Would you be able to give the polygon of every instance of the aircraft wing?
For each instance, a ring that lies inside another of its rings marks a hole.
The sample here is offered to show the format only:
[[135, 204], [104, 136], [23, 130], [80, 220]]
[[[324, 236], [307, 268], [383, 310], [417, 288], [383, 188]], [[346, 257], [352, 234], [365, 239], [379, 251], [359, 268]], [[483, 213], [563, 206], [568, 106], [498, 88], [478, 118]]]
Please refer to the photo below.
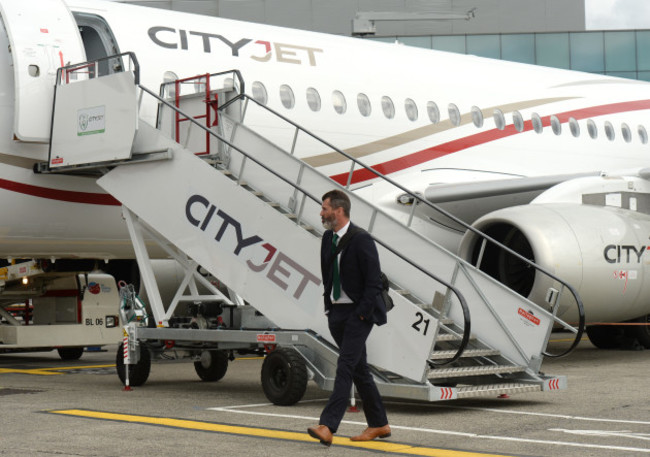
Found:
[[[599, 176], [602, 172], [593, 172], [529, 177], [525, 177], [464, 182], [431, 184], [424, 189], [424, 196], [428, 201], [437, 205], [466, 222], [470, 224], [483, 215], [496, 210], [508, 207], [528, 204], [543, 192], [556, 185], [566, 181], [578, 178], [592, 176]], [[443, 217], [433, 212], [428, 217], [433, 221], [450, 226], [456, 226]]]

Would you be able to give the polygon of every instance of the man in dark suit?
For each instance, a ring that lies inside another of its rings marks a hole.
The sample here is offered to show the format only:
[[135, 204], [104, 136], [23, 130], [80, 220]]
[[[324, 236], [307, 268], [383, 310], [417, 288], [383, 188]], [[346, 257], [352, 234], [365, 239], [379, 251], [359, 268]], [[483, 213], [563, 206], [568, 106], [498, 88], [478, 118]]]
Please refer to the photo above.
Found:
[[[324, 302], [330, 331], [340, 351], [338, 360], [333, 392], [320, 417], [319, 426], [308, 427], [308, 433], [325, 445], [330, 445], [346, 410], [353, 381], [361, 397], [368, 427], [362, 434], [349, 438], [354, 441], [366, 441], [389, 437], [391, 433], [382, 400], [369, 369], [366, 359], [366, 341], [374, 324], [381, 325], [386, 323], [386, 310], [381, 296], [380, 263], [374, 240], [366, 231], [357, 229], [350, 221], [350, 201], [347, 195], [339, 190], [333, 190], [322, 196], [321, 220], [327, 231], [323, 234], [321, 250], [321, 264], [324, 287]], [[337, 243], [351, 228], [354, 233], [346, 247], [334, 258]]]

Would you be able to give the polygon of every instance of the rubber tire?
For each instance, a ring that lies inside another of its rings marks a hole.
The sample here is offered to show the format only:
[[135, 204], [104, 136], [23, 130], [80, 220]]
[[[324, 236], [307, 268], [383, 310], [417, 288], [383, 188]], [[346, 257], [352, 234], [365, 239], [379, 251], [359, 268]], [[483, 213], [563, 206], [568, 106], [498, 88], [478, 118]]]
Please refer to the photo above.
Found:
[[262, 366], [261, 379], [263, 390], [268, 400], [276, 405], [285, 406], [293, 405], [302, 399], [306, 390], [308, 378], [306, 366], [302, 357], [297, 351], [291, 348], [277, 348], [266, 356]]
[[596, 325], [594, 326], [587, 326], [586, 331], [587, 335], [591, 343], [599, 349], [615, 349], [620, 347], [620, 342], [623, 332], [620, 327], [614, 326], [602, 326]]
[[[131, 364], [129, 367], [129, 386], [142, 386], [146, 381], [150, 373], [151, 365], [151, 355], [149, 350], [140, 344], [140, 361], [136, 364]], [[121, 343], [118, 348], [116, 356], [116, 365], [117, 373], [123, 385], [126, 385], [126, 371], [124, 362], [123, 343]]]
[[205, 367], [201, 361], [194, 362], [195, 371], [203, 382], [214, 382], [218, 381], [224, 377], [227, 371], [229, 362], [227, 354], [222, 351], [212, 350], [214, 351], [209, 351], [211, 358], [209, 367]]
[[[650, 325], [646, 325], [642, 326], [634, 326], [629, 329], [629, 335], [636, 338], [636, 339], [641, 346], [646, 349], [650, 349]], [[632, 322], [637, 323], [650, 324], [650, 314], [633, 320]]]
[[84, 351], [84, 347], [63, 347], [61, 348], [57, 348], [57, 352], [62, 360], [76, 360], [80, 359]]

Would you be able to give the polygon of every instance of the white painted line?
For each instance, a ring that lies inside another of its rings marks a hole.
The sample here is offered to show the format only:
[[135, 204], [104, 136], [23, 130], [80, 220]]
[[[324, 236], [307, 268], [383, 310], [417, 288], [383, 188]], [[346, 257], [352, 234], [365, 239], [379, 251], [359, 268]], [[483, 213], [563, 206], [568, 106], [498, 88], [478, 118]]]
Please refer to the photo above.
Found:
[[587, 436], [608, 437], [636, 439], [650, 441], [650, 434], [646, 433], [640, 433], [629, 431], [615, 431], [593, 430], [579, 430], [557, 429], [549, 429], [549, 431], [562, 432], [569, 434]]
[[[439, 434], [447, 436], [458, 436], [481, 439], [550, 445], [583, 448], [623, 451], [624, 452], [637, 452], [650, 454], [650, 449], [620, 446], [604, 445], [558, 441], [530, 439], [502, 436], [480, 435], [478, 434], [435, 429], [403, 426], [395, 425], [391, 422], [391, 429], [428, 433]], [[236, 407], [212, 407], [205, 410], [251, 415], [305, 420], [310, 422], [319, 421], [318, 417], [248, 411], [244, 411], [233, 409]], [[536, 415], [569, 419], [588, 420], [600, 420], [595, 418], [575, 418], [571, 416], [546, 414], [530, 413]], [[366, 426], [366, 422], [347, 421], [343, 419], [342, 423], [354, 425]], [[488, 408], [457, 407], [455, 408], [492, 411]], [[514, 414], [530, 414], [515, 411], [505, 411]], [[255, 405], [245, 405], [242, 407], [252, 407]], [[264, 404], [261, 406], [268, 406], [273, 404]], [[503, 410], [493, 410], [497, 412], [503, 412]], [[550, 429], [553, 431], [561, 431], [557, 429]], [[595, 435], [597, 431], [593, 431], [592, 435]]]
[[644, 425], [650, 425], [650, 421], [597, 418], [566, 415], [558, 414], [542, 413], [491, 408], [474, 407], [437, 404], [429, 404], [401, 402], [392, 402], [386, 401], [385, 404], [392, 403], [398, 405], [405, 405], [443, 408], [493, 412], [494, 413], [547, 417], [570, 420], [612, 423]]

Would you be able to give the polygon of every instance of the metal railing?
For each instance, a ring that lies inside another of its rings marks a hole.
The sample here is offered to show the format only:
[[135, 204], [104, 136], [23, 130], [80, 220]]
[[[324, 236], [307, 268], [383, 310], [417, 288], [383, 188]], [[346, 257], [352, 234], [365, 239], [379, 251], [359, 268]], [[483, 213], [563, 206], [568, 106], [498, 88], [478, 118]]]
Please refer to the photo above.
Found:
[[[354, 173], [363, 170], [388, 183], [400, 190], [413, 199], [412, 208], [406, 226], [410, 228], [417, 205], [424, 205], [450, 219], [482, 239], [483, 247], [489, 243], [520, 260], [540, 273], [561, 284], [560, 291], [555, 298], [551, 311], [552, 317], [555, 323], [565, 329], [575, 333], [575, 338], [568, 349], [558, 354], [553, 354], [547, 351], [542, 352], [547, 357], [561, 357], [570, 353], [580, 342], [585, 329], [585, 316], [583, 303], [577, 291], [569, 284], [552, 273], [486, 234], [482, 232], [435, 204], [430, 202], [421, 196], [411, 191], [375, 169], [336, 147], [317, 135], [305, 129], [298, 124], [246, 94], [241, 94], [219, 108], [226, 109], [229, 105], [238, 101], [243, 101], [246, 105], [251, 101], [291, 125], [295, 128], [290, 154], [294, 154], [298, 136], [300, 132], [305, 134], [331, 149], [351, 162], [350, 169], [345, 180], [345, 187], [349, 189], [352, 182]], [[560, 305], [559, 300], [565, 288], [573, 296], [578, 312], [579, 320], [577, 328], [557, 317], [557, 313]], [[242, 118], [248, 111], [244, 108]], [[546, 344], [548, 346], [549, 333]]]
[[[463, 320], [463, 332], [459, 346], [453, 357], [441, 362], [428, 361], [432, 365], [440, 366], [451, 363], [459, 359], [467, 347], [471, 334], [471, 320], [469, 308], [466, 300], [458, 288], [428, 271], [423, 267], [404, 256], [399, 252], [376, 238], [375, 241], [396, 256], [443, 286], [457, 298], [462, 310]], [[244, 157], [290, 186], [296, 191], [302, 194], [301, 211], [304, 206], [305, 199], [310, 199], [319, 206], [322, 201], [300, 185], [286, 178], [257, 159], [221, 136], [213, 130], [207, 127], [152, 91], [140, 85], [141, 90], [155, 98], [160, 103], [187, 118], [193, 124], [211, 135], [219, 141], [238, 152]], [[242, 97], [248, 97], [244, 94], [241, 94], [219, 108], [223, 110], [231, 104], [233, 100], [238, 100]], [[296, 224], [300, 225], [300, 214], [296, 219]], [[286, 119], [278, 114], [281, 118]]]
[[68, 84], [83, 80], [96, 78], [107, 75], [127, 71], [133, 71], [135, 79], [135, 84], [139, 86], [140, 78], [140, 70], [138, 60], [133, 52], [126, 52], [121, 54], [109, 56], [81, 63], [61, 67], [57, 69], [57, 75], [56, 79], [57, 85]]

